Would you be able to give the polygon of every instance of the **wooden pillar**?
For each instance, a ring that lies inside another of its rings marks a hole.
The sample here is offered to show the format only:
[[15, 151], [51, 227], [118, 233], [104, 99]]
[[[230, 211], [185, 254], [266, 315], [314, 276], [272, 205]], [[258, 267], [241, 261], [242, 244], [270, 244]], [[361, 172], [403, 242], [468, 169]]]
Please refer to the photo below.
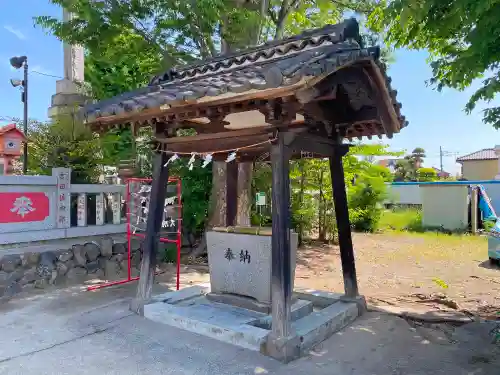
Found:
[[235, 160], [226, 164], [226, 226], [230, 227], [236, 225], [237, 212], [238, 196], [238, 164]]
[[329, 158], [334, 202], [337, 225], [338, 229], [339, 243], [344, 283], [345, 296], [350, 297], [356, 297], [358, 294], [358, 289], [355, 265], [355, 261], [351, 233], [351, 228], [349, 218], [348, 206], [342, 158], [348, 151], [349, 146], [340, 144], [334, 148], [333, 156]]
[[271, 334], [274, 340], [279, 340], [290, 336], [291, 326], [290, 318], [291, 312], [292, 282], [291, 278], [292, 272], [291, 268], [290, 231], [290, 215], [289, 208], [290, 196], [289, 163], [290, 151], [285, 142], [286, 137], [286, 133], [279, 132], [277, 138], [276, 144], [271, 146], [272, 184], [272, 273], [271, 277], [272, 321], [272, 330]]
[[164, 204], [166, 193], [169, 174], [168, 171], [168, 166], [164, 166], [170, 156], [161, 152], [153, 155], [153, 171], [150, 195], [149, 212], [148, 210], [146, 230], [143, 248], [143, 255], [140, 272], [140, 277], [136, 297], [131, 306], [131, 310], [143, 316], [144, 310], [144, 305], [150, 300], [154, 281], [157, 254], [158, 250], [159, 238], [164, 210]]
[[479, 219], [478, 200], [479, 199], [478, 194], [478, 188], [474, 185], [471, 189], [470, 209], [471, 215], [471, 231], [473, 234], [477, 234], [478, 228]]

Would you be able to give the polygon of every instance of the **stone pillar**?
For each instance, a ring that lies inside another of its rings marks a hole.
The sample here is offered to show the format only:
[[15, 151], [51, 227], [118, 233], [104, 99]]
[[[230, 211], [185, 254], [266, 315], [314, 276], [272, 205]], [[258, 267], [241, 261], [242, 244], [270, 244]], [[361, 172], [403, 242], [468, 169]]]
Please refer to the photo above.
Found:
[[69, 228], [71, 225], [71, 201], [70, 197], [71, 175], [71, 169], [67, 168], [52, 168], [52, 175], [57, 178], [57, 207], [56, 220], [57, 228]]
[[495, 175], [495, 180], [500, 180], [500, 145], [496, 145], [495, 147], [495, 151], [496, 155], [498, 158], [498, 169], [496, 177]]
[[[84, 51], [82, 46], [74, 45], [70, 45], [64, 42], [64, 79], [56, 81], [56, 92], [52, 97], [51, 102], [51, 106], [48, 111], [48, 117], [53, 118], [63, 115], [73, 115], [87, 100], [83, 92], [81, 84], [84, 82]], [[72, 15], [63, 8], [63, 22], [71, 21]]]

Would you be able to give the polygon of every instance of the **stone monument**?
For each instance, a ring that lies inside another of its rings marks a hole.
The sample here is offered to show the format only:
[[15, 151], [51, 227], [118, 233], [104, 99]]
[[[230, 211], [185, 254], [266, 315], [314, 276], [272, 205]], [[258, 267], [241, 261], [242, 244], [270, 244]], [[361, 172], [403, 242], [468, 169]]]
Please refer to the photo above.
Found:
[[[84, 72], [84, 51], [82, 46], [76, 45], [70, 45], [64, 42], [64, 79], [56, 81], [56, 92], [52, 97], [51, 102], [51, 106], [48, 111], [48, 116], [51, 118], [62, 115], [71, 115], [88, 100], [83, 92]], [[71, 20], [72, 14], [63, 8], [63, 21], [67, 22]]]
[[[246, 228], [213, 228], [206, 233], [211, 292], [207, 296], [210, 300], [229, 304], [264, 313], [271, 313], [271, 308], [272, 264], [271, 249], [272, 245], [271, 228], [267, 229], [251, 227]], [[291, 230], [290, 237], [292, 291], [294, 280], [298, 239], [298, 234]]]

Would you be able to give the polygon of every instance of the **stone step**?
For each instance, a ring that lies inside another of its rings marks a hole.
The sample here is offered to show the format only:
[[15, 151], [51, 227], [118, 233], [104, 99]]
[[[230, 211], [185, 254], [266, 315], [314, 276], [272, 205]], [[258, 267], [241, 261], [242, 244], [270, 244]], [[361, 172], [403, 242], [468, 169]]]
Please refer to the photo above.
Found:
[[147, 305], [144, 308], [144, 316], [149, 319], [158, 323], [164, 324], [213, 338], [234, 345], [251, 350], [260, 351], [265, 342], [270, 331], [246, 324], [251, 321], [255, 320], [255, 316], [244, 316], [235, 309], [232, 314], [231, 309], [224, 309], [202, 304], [195, 306], [179, 306], [161, 302]]

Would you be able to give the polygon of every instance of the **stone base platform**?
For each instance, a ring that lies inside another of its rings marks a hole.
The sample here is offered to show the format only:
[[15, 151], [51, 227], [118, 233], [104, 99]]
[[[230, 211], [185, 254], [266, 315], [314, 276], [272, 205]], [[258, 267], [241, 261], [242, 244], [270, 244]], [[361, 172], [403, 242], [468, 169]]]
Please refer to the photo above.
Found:
[[261, 352], [284, 362], [288, 362], [306, 354], [316, 345], [354, 321], [365, 309], [364, 299], [360, 297], [355, 301], [344, 299], [343, 295], [339, 294], [317, 291], [301, 291], [296, 293], [296, 301], [292, 306], [292, 334], [281, 346], [283, 350], [276, 352], [276, 346], [272, 344], [271, 331], [271, 315], [235, 306], [212, 301], [207, 295], [210, 291], [210, 284], [202, 284], [156, 296], [152, 302], [144, 307], [144, 316], [150, 320], [200, 334], [244, 348]]

